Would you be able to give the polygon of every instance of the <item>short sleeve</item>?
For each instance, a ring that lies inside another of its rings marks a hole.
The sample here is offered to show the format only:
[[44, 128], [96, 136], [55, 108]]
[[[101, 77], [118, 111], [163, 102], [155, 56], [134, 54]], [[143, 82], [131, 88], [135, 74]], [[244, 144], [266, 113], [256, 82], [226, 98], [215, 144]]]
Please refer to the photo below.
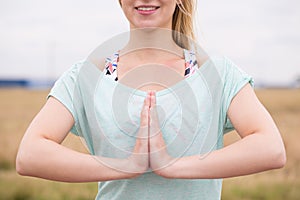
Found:
[[234, 128], [227, 115], [228, 110], [231, 103], [233, 99], [244, 86], [249, 83], [253, 88], [254, 86], [254, 82], [252, 77], [246, 73], [241, 69], [234, 63], [229, 59], [225, 57], [224, 60], [225, 67], [224, 68], [225, 73], [224, 76], [223, 107], [224, 111], [223, 112], [225, 116], [225, 120], [223, 132], [224, 133], [234, 130]]
[[76, 115], [76, 113], [73, 106], [73, 101], [74, 91], [79, 71], [81, 66], [82, 66], [82, 62], [78, 62], [75, 64], [68, 70], [61, 75], [55, 83], [47, 97], [47, 100], [49, 97], [53, 97], [62, 103], [69, 111], [72, 115], [74, 119], [75, 122], [73, 126], [70, 131], [72, 133], [76, 135], [79, 135], [76, 128], [76, 124], [78, 123], [78, 119]]

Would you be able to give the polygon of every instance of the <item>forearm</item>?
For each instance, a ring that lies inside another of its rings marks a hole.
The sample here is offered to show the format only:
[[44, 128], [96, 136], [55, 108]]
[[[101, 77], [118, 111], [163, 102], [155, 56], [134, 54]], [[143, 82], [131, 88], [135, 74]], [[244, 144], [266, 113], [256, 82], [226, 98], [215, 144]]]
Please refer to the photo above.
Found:
[[130, 178], [135, 176], [135, 174], [123, 172], [112, 167], [106, 166], [102, 159], [98, 158], [98, 157], [78, 152], [67, 148], [50, 140], [41, 138], [36, 140], [31, 144], [22, 143], [17, 158], [17, 172], [22, 175], [38, 177], [46, 179], [67, 182], [84, 182], [105, 181], [110, 180]]
[[256, 133], [257, 134], [252, 134], [235, 143], [221, 149], [212, 152], [206, 155], [198, 155], [180, 158], [172, 165], [165, 169], [165, 176], [169, 178], [205, 179], [234, 177], [237, 176], [246, 175], [263, 171], [282, 167], [285, 162], [285, 156], [283, 144], [276, 138], [272, 139], [267, 135]]

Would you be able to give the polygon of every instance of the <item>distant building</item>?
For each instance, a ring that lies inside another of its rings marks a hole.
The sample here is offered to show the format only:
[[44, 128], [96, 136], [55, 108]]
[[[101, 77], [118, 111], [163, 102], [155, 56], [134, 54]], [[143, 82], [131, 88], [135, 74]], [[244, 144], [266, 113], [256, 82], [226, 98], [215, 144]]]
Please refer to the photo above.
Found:
[[5, 88], [10, 87], [10, 88], [14, 87], [31, 88], [44, 89], [51, 88], [54, 84], [55, 81], [53, 80], [37, 80], [19, 79], [0, 79], [0, 88]]

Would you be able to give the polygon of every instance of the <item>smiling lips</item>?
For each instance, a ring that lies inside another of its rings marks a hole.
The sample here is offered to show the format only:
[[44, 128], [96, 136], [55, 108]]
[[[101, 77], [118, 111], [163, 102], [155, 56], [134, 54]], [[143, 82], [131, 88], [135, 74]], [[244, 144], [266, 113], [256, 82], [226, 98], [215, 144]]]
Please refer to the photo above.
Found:
[[138, 13], [145, 15], [153, 14], [158, 8], [159, 10], [159, 7], [155, 6], [139, 6], [134, 8], [138, 11]]

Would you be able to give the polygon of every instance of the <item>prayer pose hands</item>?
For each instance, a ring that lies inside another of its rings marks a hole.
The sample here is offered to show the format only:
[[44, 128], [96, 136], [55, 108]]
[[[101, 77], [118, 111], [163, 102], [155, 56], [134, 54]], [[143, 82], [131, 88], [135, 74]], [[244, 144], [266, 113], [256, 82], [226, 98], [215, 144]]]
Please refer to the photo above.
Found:
[[157, 110], [156, 105], [156, 97], [154, 91], [149, 91], [144, 101], [141, 113], [140, 129], [137, 135], [136, 143], [132, 154], [129, 159], [129, 161], [134, 163], [135, 171], [140, 174], [146, 171], [150, 167], [153, 172], [161, 176], [167, 176], [169, 167], [174, 159], [168, 154], [165, 142], [162, 135], [160, 128]]

